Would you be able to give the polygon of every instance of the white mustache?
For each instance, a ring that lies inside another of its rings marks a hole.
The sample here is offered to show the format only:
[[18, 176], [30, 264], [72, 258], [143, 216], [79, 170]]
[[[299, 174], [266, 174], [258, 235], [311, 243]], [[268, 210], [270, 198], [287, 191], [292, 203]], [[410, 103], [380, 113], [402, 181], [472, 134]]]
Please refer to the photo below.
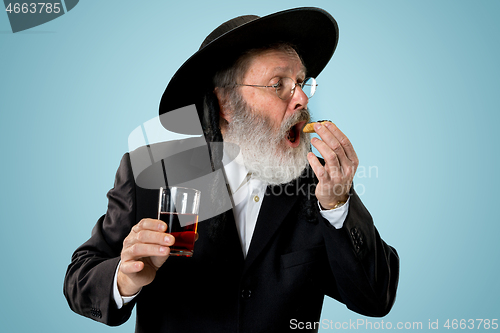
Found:
[[292, 115], [282, 123], [279, 129], [279, 133], [278, 137], [282, 137], [288, 134], [290, 128], [299, 122], [304, 121], [309, 122], [310, 120], [310, 114], [308, 109], [301, 109]]

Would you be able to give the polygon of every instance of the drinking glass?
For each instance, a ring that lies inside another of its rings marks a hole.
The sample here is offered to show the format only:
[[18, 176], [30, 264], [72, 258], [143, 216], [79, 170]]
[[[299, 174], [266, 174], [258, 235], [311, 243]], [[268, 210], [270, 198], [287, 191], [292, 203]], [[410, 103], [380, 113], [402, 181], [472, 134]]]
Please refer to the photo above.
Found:
[[170, 248], [170, 256], [177, 256], [191, 257], [193, 254], [194, 244], [197, 237], [198, 212], [200, 203], [200, 191], [195, 189], [173, 186], [172, 187], [160, 188], [158, 218], [166, 223], [168, 227], [166, 232], [172, 234], [175, 238], [175, 243]]

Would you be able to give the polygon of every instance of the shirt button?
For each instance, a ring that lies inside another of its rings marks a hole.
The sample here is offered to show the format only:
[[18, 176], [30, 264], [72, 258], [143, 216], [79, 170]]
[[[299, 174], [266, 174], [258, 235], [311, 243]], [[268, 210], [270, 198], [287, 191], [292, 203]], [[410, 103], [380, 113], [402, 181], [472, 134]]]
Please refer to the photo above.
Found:
[[260, 199], [256, 194], [253, 199], [255, 202], [258, 202]]
[[251, 290], [245, 289], [243, 289], [241, 293], [241, 297], [245, 299], [246, 299], [250, 298], [252, 293]]

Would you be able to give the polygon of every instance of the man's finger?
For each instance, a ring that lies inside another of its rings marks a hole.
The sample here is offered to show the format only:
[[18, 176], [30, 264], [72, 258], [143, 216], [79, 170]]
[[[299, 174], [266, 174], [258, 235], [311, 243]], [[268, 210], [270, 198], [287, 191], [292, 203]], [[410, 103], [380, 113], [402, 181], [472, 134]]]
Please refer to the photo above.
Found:
[[135, 232], [139, 232], [141, 230], [150, 230], [154, 231], [165, 232], [167, 229], [167, 224], [164, 222], [160, 220], [156, 219], [144, 218], [146, 219], [142, 219], [139, 223], [134, 226], [132, 230]]
[[135, 234], [136, 243], [153, 244], [170, 246], [174, 244], [175, 238], [170, 234], [166, 233], [147, 230], [142, 230]]
[[123, 249], [121, 255], [122, 261], [127, 261], [131, 260], [133, 261], [142, 258], [156, 256], [167, 256], [170, 252], [170, 248], [166, 246], [149, 244], [136, 243], [129, 247]]
[[309, 152], [307, 156], [309, 163], [315, 174], [317, 178], [321, 181], [325, 178], [326, 174], [326, 172], [324, 168], [315, 155], [311, 152]]
[[324, 125], [336, 138], [338, 141], [342, 146], [348, 159], [355, 163], [359, 162], [358, 161], [357, 155], [350, 141], [346, 135], [334, 124], [330, 122], [325, 122]]
[[131, 232], [123, 242], [123, 248], [125, 249], [139, 243], [146, 244], [153, 244], [167, 246], [171, 246], [175, 243], [175, 238], [170, 234], [162, 232], [148, 230], [144, 230], [144, 229], [137, 232]]
[[324, 168], [330, 177], [335, 177], [342, 176], [341, 164], [336, 153], [323, 141], [314, 137], [311, 142], [318, 151], [322, 156], [325, 161], [325, 166]]
[[126, 274], [130, 274], [140, 272], [144, 267], [144, 263], [141, 261], [125, 261], [127, 262], [122, 262], [121, 261], [119, 270]]
[[[352, 166], [352, 161], [348, 157], [343, 146], [336, 137], [327, 126], [328, 124], [331, 128], [332, 123], [328, 122], [325, 122], [324, 125], [316, 124], [315, 127], [316, 132], [331, 150], [336, 154], [339, 161], [340, 165], [345, 168]], [[322, 154], [324, 157], [326, 156]]]

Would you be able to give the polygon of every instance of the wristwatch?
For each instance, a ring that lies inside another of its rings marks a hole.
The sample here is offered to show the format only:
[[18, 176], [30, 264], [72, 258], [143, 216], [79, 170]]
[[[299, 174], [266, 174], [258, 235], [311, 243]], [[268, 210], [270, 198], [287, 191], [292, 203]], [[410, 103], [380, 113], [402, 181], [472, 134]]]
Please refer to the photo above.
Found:
[[333, 207], [332, 209], [336, 209], [341, 207], [347, 202], [345, 201], [338, 201]]

